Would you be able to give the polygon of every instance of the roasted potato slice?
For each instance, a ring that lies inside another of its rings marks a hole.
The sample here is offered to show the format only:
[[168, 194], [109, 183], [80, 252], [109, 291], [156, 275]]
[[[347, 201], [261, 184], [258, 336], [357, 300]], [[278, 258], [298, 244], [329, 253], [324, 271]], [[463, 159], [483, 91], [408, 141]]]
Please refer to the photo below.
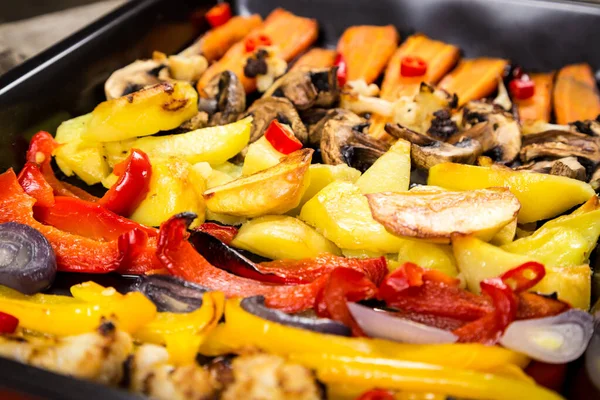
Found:
[[256, 254], [273, 259], [295, 259], [312, 258], [324, 253], [341, 255], [341, 251], [336, 245], [303, 222], [290, 216], [273, 215], [256, 218], [243, 224], [238, 233], [232, 242], [233, 246], [250, 251]]
[[285, 156], [285, 154], [281, 153], [275, 149], [267, 139], [264, 136], [255, 142], [249, 145], [244, 161], [242, 169], [242, 175], [247, 176], [266, 169], [279, 163], [281, 158]]
[[369, 168], [356, 180], [356, 185], [360, 188], [362, 193], [374, 193], [386, 191], [399, 192], [408, 190], [410, 181], [411, 159], [411, 146], [410, 142], [400, 139]]
[[428, 185], [440, 186], [452, 190], [471, 190], [492, 187], [508, 187], [521, 203], [521, 209], [518, 216], [519, 223], [533, 222], [554, 217], [591, 198], [596, 194], [589, 184], [570, 178], [527, 171], [514, 171], [507, 168], [489, 167], [483, 167], [450, 163], [444, 163], [433, 166], [429, 171]]
[[368, 202], [374, 219], [382, 224], [390, 232], [396, 235], [443, 242], [449, 242], [453, 233], [468, 234], [474, 234], [488, 240], [505, 226], [514, 220], [520, 208], [517, 198], [506, 188], [491, 188], [487, 189], [459, 192], [416, 192], [394, 193], [388, 192], [367, 194]]
[[438, 270], [452, 277], [456, 277], [458, 273], [457, 266], [451, 246], [444, 244], [429, 243], [424, 241], [406, 239], [399, 250], [398, 257], [398, 262], [400, 266], [406, 262], [412, 262], [424, 268]]
[[204, 194], [207, 207], [211, 212], [246, 217], [255, 217], [270, 214], [282, 214], [297, 206], [310, 182], [309, 167], [313, 153], [313, 149], [301, 149], [283, 158], [279, 164], [255, 174], [237, 179], [224, 185], [207, 190]]
[[197, 93], [191, 85], [185, 82], [165, 82], [141, 90], [122, 97], [100, 103], [93, 111], [87, 130], [82, 135], [82, 140], [93, 142], [103, 142], [118, 141], [143, 136], [151, 135], [160, 131], [174, 129], [197, 114]]

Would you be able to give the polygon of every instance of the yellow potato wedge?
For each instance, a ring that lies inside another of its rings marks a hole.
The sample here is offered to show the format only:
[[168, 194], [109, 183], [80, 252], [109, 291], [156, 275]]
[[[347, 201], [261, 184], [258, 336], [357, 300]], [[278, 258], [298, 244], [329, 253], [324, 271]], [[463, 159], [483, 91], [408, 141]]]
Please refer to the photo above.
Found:
[[104, 146], [111, 165], [126, 159], [129, 149], [134, 148], [144, 151], [150, 158], [157, 157], [175, 157], [182, 158], [192, 164], [200, 162], [208, 162], [213, 165], [222, 164], [240, 152], [249, 142], [252, 118], [249, 117], [227, 125], [204, 128], [185, 133], [174, 135], [141, 138], [122, 142], [108, 143]]
[[209, 163], [202, 162], [200, 163], [194, 164], [191, 168], [197, 173], [201, 175], [204, 179], [206, 184], [206, 189], [208, 189], [228, 183], [236, 179], [221, 171], [212, 168]]
[[76, 175], [89, 185], [97, 184], [109, 175], [109, 168], [104, 156], [104, 150], [102, 144], [95, 142], [86, 142], [81, 139], [82, 135], [87, 129], [89, 122], [92, 118], [91, 114], [88, 114], [63, 122], [58, 128], [56, 133], [55, 140], [62, 145], [55, 150], [54, 154], [56, 162], [63, 173], [68, 176]]
[[82, 135], [83, 141], [102, 142], [119, 141], [137, 137], [151, 135], [160, 131], [174, 129], [197, 114], [197, 93], [191, 85], [185, 82], [165, 82], [141, 90], [122, 97], [100, 103], [92, 112], [92, 116], [87, 129]]
[[408, 190], [410, 181], [411, 159], [411, 146], [410, 142], [400, 139], [369, 168], [357, 179], [356, 184], [364, 194], [388, 191], [393, 192], [400, 192]]
[[[476, 293], [480, 292], [479, 283], [484, 279], [499, 276], [509, 270], [529, 261], [537, 261], [535, 257], [510, 253], [471, 236], [465, 236], [455, 235], [452, 239], [452, 247], [459, 270], [463, 275], [470, 290]], [[583, 265], [564, 267], [558, 267], [546, 264], [546, 275], [539, 284], [532, 288], [532, 291], [538, 291], [545, 294], [558, 293], [558, 298], [569, 303], [574, 307], [587, 310], [589, 308], [591, 291], [591, 271], [588, 265]]]
[[379, 253], [397, 253], [405, 239], [394, 236], [385, 230], [384, 226], [375, 221], [371, 215], [367, 199], [360, 193], [360, 189], [352, 183], [339, 181], [334, 181], [319, 192], [303, 206], [299, 218], [311, 226], [328, 239], [332, 241], [340, 248], [354, 250], [364, 250]]
[[232, 242], [233, 246], [240, 248], [271, 259], [297, 259], [312, 258], [324, 253], [341, 255], [340, 249], [331, 242], [302, 221], [289, 216], [273, 215], [260, 217], [244, 223]]
[[266, 169], [279, 163], [281, 158], [285, 156], [285, 154], [281, 153], [275, 149], [267, 139], [264, 136], [255, 142], [249, 145], [244, 161], [242, 169], [242, 175], [247, 176]]
[[366, 195], [374, 219], [382, 224], [390, 233], [401, 236], [449, 243], [452, 234], [474, 234], [488, 241], [505, 226], [514, 220], [520, 208], [517, 198], [506, 188], [491, 188], [478, 190], [457, 192], [437, 192], [374, 193]]
[[251, 218], [271, 214], [282, 214], [297, 206], [310, 182], [309, 167], [313, 153], [313, 149], [301, 149], [283, 158], [280, 163], [272, 167], [249, 176], [240, 178], [226, 184], [207, 190], [204, 194], [207, 207], [211, 212]]
[[514, 220], [505, 226], [499, 231], [492, 238], [489, 242], [494, 245], [500, 246], [511, 243], [514, 239], [516, 234], [517, 228], [517, 219], [515, 218]]
[[205, 183], [203, 177], [192, 169], [190, 164], [183, 160], [175, 158], [168, 158], [164, 159], [152, 159], [152, 174], [149, 193], [133, 213], [130, 218], [135, 221], [148, 226], [158, 226], [172, 216], [178, 213], [187, 211], [196, 213], [198, 217], [191, 226], [195, 226], [203, 222], [205, 218], [205, 205], [201, 194], [204, 190]]
[[593, 188], [588, 184], [577, 180], [559, 176], [523, 171], [513, 171], [507, 168], [483, 167], [451, 163], [444, 163], [433, 166], [429, 172], [428, 184], [439, 186], [453, 190], [470, 190], [494, 187], [508, 187], [521, 203], [521, 209], [518, 215], [518, 223], [524, 223], [533, 222], [554, 217], [579, 204], [583, 203], [595, 195]]
[[452, 277], [456, 277], [458, 273], [457, 266], [451, 246], [443, 244], [428, 243], [423, 241], [406, 239], [400, 249], [398, 255], [398, 263], [401, 265], [406, 262], [411, 262], [424, 268], [438, 270]]

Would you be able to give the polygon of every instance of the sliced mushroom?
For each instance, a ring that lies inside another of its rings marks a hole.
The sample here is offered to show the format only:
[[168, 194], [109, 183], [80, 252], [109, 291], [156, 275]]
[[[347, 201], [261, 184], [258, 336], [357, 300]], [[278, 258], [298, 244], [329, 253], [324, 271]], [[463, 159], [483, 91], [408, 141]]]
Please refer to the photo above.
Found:
[[587, 177], [586, 168], [574, 157], [566, 157], [556, 160], [547, 160], [532, 162], [517, 168], [519, 170], [527, 170], [540, 173], [545, 173], [553, 175], [563, 176], [584, 181], [586, 181]]
[[329, 110], [317, 121], [310, 126], [308, 133], [308, 142], [310, 146], [315, 147], [320, 146], [324, 128], [326, 123], [331, 120], [344, 121], [348, 124], [355, 125], [363, 124], [367, 122], [365, 119], [348, 110], [340, 108], [335, 108]]
[[253, 121], [250, 139], [250, 143], [252, 143], [264, 135], [266, 129], [272, 120], [276, 119], [281, 123], [289, 125], [292, 129], [296, 137], [305, 145], [308, 139], [308, 133], [296, 110], [291, 102], [287, 98], [271, 97], [259, 99], [252, 104], [242, 118], [250, 115], [253, 116]]
[[580, 133], [558, 130], [552, 130], [534, 134], [530, 134], [523, 137], [523, 146], [520, 152], [520, 157], [523, 162], [528, 162], [540, 158], [560, 158], [574, 156], [587, 161], [594, 166], [600, 163], [600, 137], [595, 137]]
[[161, 82], [159, 74], [162, 69], [166, 68], [165, 64], [152, 60], [138, 60], [113, 72], [105, 83], [105, 94], [108, 100], [124, 96], [142, 89], [148, 86], [154, 85]]
[[284, 97], [291, 101], [298, 110], [304, 110], [314, 107], [319, 107], [330, 108], [339, 100], [340, 92], [337, 77], [337, 67], [332, 68], [310, 69], [303, 68], [291, 71], [280, 78], [266, 91], [263, 97]]
[[367, 169], [384, 153], [389, 149], [389, 145], [366, 134], [366, 130], [369, 125], [366, 120], [346, 110], [336, 109], [338, 111], [332, 110], [324, 119], [325, 120], [320, 130], [321, 138], [320, 144], [321, 154], [324, 163], [332, 165], [347, 164], [364, 172]]
[[399, 124], [386, 124], [385, 130], [390, 135], [398, 139], [404, 139], [411, 142], [411, 159], [414, 165], [420, 168], [428, 169], [435, 165], [446, 162], [452, 162], [468, 164], [473, 164], [482, 153], [482, 146], [478, 141], [467, 137], [455, 144], [450, 144], [435, 140], [425, 135], [411, 130], [404, 127]]
[[513, 161], [519, 154], [521, 147], [521, 133], [519, 125], [512, 115], [499, 106], [481, 101], [471, 101], [463, 108], [463, 123], [466, 129], [452, 136], [448, 141], [450, 143], [456, 143], [467, 137], [475, 139], [481, 143], [483, 152], [489, 155], [496, 162], [505, 164]]
[[209, 126], [223, 125], [235, 122], [245, 110], [246, 106], [246, 96], [244, 88], [238, 77], [232, 72], [227, 70], [215, 76], [203, 90], [200, 97], [198, 106], [199, 110], [209, 114]]
[[600, 136], [600, 115], [594, 120], [577, 121], [570, 124], [569, 125], [577, 131], [591, 136]]

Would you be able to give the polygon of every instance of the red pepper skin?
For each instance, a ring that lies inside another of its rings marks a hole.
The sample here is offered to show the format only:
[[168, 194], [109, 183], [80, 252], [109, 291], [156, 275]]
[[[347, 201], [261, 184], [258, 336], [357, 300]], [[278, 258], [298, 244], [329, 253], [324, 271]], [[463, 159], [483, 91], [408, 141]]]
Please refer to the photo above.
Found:
[[526, 367], [525, 372], [534, 379], [536, 383], [549, 389], [561, 393], [565, 382], [567, 369], [567, 364], [550, 364], [537, 361], [533, 361]]
[[36, 205], [39, 206], [49, 207], [54, 205], [55, 201], [52, 187], [48, 183], [45, 179], [37, 164], [31, 162], [27, 162], [19, 174], [18, 179], [19, 183], [25, 192], [30, 196], [36, 199]]
[[13, 334], [18, 326], [19, 320], [15, 317], [9, 314], [0, 311], [0, 334]]
[[419, 57], [407, 56], [401, 59], [401, 71], [400, 69], [401, 76], [409, 77], [413, 77], [422, 76], [426, 74], [427, 68], [427, 63]]
[[347, 65], [342, 54], [338, 52], [335, 59], [334, 64], [337, 68], [337, 74], [338, 84], [341, 88], [342, 87], [346, 84], [347, 80]]
[[360, 327], [353, 318], [347, 306], [347, 301], [354, 302], [375, 297], [377, 290], [377, 286], [362, 273], [353, 269], [345, 268], [336, 268], [331, 273], [324, 287], [317, 297], [315, 306], [315, 310], [318, 316], [329, 318], [339, 321], [351, 328], [353, 335], [361, 337], [366, 336]]
[[297, 150], [300, 150], [303, 146], [301, 142], [297, 139], [291, 130], [276, 120], [272, 120], [264, 134], [265, 137], [274, 148], [279, 152], [287, 155]]
[[271, 285], [236, 276], [215, 267], [199, 254], [186, 239], [188, 235], [186, 229], [196, 215], [189, 213], [185, 213], [174, 216], [162, 224], [159, 233], [157, 255], [164, 266], [172, 274], [222, 292], [229, 297], [245, 297], [257, 295], [263, 295], [266, 299], [266, 305], [287, 312], [299, 312], [312, 307], [318, 292], [325, 283], [327, 277], [322, 277], [311, 283], [291, 286]]
[[118, 180], [97, 203], [116, 213], [123, 216], [128, 216], [132, 214], [139, 205], [146, 197], [149, 190], [152, 171], [151, 163], [147, 155], [140, 150], [132, 149], [131, 153], [126, 160], [116, 165], [113, 172], [120, 177]]
[[570, 305], [562, 301], [545, 297], [534, 293], [524, 292], [518, 294], [518, 307], [516, 319], [519, 320], [523, 319], [542, 318], [557, 315], [571, 308]]
[[523, 75], [518, 79], [514, 79], [509, 82], [509, 89], [512, 96], [517, 99], [521, 100], [525, 100], [530, 98], [534, 96], [535, 92], [535, 85], [533, 81], [531, 81], [527, 75]]
[[[516, 293], [523, 292], [533, 287], [543, 279], [546, 273], [544, 265], [537, 262], [527, 262], [504, 273], [501, 277], [502, 281], [509, 286]], [[526, 276], [533, 273], [533, 277]]]
[[376, 388], [377, 389], [372, 389], [366, 392], [359, 396], [356, 400], [394, 400], [394, 396], [393, 392], [384, 389], [380, 389]]
[[271, 39], [267, 35], [263, 34], [259, 34], [257, 35], [253, 35], [247, 38], [244, 43], [245, 47], [245, 51], [248, 53], [253, 52], [259, 47], [264, 46], [270, 46], [272, 43]]
[[193, 230], [205, 232], [215, 237], [224, 243], [230, 245], [232, 241], [238, 232], [238, 228], [232, 226], [217, 224], [218, 223], [207, 222], [196, 228]]
[[220, 26], [226, 23], [231, 18], [232, 14], [230, 6], [228, 3], [221, 3], [212, 7], [205, 15], [206, 19], [213, 29], [214, 28]]

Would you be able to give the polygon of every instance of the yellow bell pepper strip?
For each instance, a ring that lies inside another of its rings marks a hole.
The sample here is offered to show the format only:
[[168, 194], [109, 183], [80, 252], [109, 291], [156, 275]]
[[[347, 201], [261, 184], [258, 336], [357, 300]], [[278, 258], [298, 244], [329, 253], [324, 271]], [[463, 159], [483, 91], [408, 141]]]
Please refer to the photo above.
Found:
[[[123, 295], [113, 290], [96, 285], [106, 291], [106, 295], [101, 298], [95, 294], [87, 295], [85, 286], [74, 291], [78, 293], [86, 293], [82, 297], [73, 299], [66, 296], [39, 294], [31, 296], [26, 296], [6, 288], [0, 289], [0, 311], [10, 314], [19, 319], [21, 328], [59, 336], [72, 335], [95, 331], [105, 318], [113, 320], [120, 330], [132, 333], [153, 319], [156, 313], [156, 306], [141, 293], [134, 292]], [[82, 300], [86, 298], [92, 301]], [[99, 290], [94, 287], [95, 291]]]
[[326, 383], [351, 383], [357, 385], [411, 391], [424, 391], [442, 393], [461, 398], [499, 400], [526, 399], [531, 400], [559, 400], [563, 398], [558, 394], [535, 384], [492, 374], [447, 367], [419, 362], [400, 360], [381, 359], [376, 357], [323, 354], [297, 353], [289, 356], [290, 360], [316, 370], [318, 379]]
[[529, 360], [523, 355], [500, 347], [475, 344], [450, 344], [420, 345], [399, 343], [386, 340], [363, 338], [350, 338], [313, 332], [268, 321], [247, 312], [241, 308], [239, 299], [229, 299], [225, 305], [225, 324], [218, 325], [200, 349], [200, 353], [208, 355], [217, 355], [235, 351], [245, 348], [258, 348], [267, 352], [285, 356], [300, 349], [307, 354], [327, 354], [343, 356], [360, 356], [379, 357], [383, 359], [430, 363], [453, 368], [487, 371], [509, 363], [523, 368]]

